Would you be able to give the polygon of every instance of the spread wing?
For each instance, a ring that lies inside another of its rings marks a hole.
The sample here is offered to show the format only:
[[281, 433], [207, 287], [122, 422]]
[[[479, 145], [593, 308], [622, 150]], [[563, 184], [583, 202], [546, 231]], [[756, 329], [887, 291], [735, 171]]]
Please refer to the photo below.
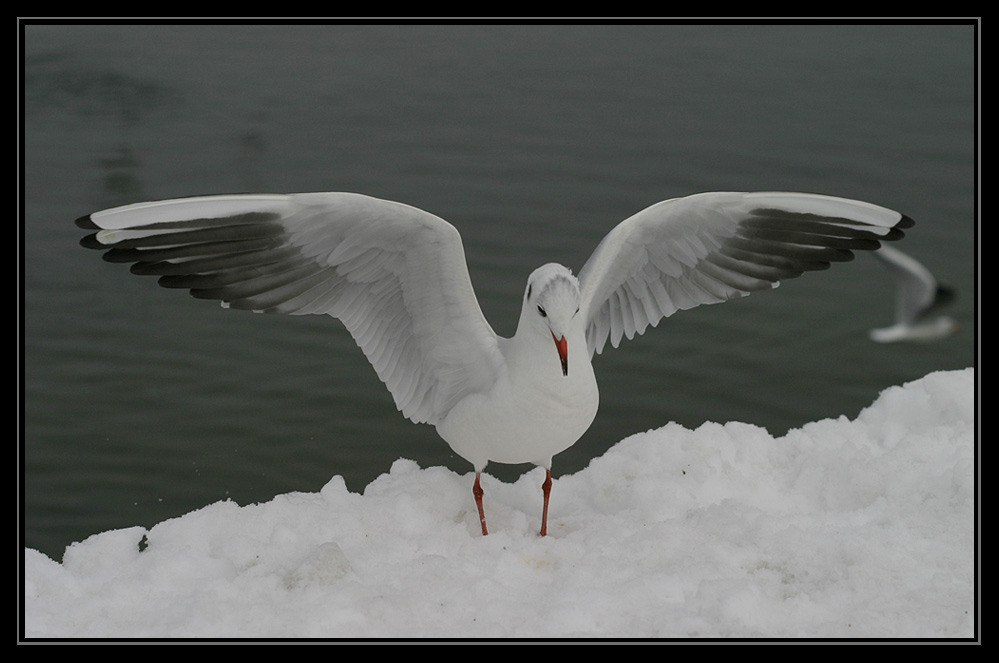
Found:
[[896, 295], [895, 318], [897, 324], [912, 325], [927, 317], [930, 313], [942, 308], [954, 298], [954, 290], [948, 286], [940, 284], [930, 271], [909, 255], [889, 246], [883, 246], [873, 254], [888, 268], [894, 279]]
[[108, 250], [104, 256], [107, 261], [132, 263], [132, 273], [158, 275], [161, 286], [187, 289], [197, 298], [221, 300], [226, 307], [272, 313], [332, 315], [342, 321], [390, 391], [398, 408], [414, 422], [436, 423], [464, 395], [490, 387], [501, 361], [496, 335], [483, 316], [470, 281], [460, 236], [455, 228], [438, 217], [409, 206], [351, 193], [318, 193], [312, 194], [209, 196], [135, 204], [91, 214], [76, 221], [79, 226], [98, 231], [81, 240], [85, 247]]
[[603, 239], [579, 273], [582, 296], [581, 313], [587, 321], [587, 342], [591, 354], [602, 351], [608, 339], [615, 348], [623, 337], [630, 339], [678, 310], [720, 302], [779, 285], [780, 280], [796, 277], [807, 271], [825, 269], [833, 262], [852, 260], [854, 250], [877, 250], [883, 240], [899, 240], [914, 221], [903, 214], [868, 203], [813, 194], [716, 192], [658, 202], [620, 223]]

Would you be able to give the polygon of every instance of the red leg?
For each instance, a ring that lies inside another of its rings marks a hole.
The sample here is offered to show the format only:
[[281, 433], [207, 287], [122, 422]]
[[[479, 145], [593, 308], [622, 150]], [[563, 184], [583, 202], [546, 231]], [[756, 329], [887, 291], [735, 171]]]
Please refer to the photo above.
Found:
[[546, 536], [547, 530], [547, 518], [550, 492], [552, 484], [550, 470], [546, 468], [546, 478], [542, 485], [544, 499], [542, 521], [540, 533], [541, 536]]
[[473, 487], [473, 493], [478, 510], [483, 536], [488, 535], [485, 519], [482, 499], [484, 492], [480, 484], [480, 472], [477, 471], [475, 481]]

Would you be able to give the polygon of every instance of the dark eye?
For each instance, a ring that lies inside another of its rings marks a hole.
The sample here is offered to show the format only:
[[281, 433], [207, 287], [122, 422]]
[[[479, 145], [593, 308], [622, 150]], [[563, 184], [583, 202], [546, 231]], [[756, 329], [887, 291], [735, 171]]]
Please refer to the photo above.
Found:
[[542, 306], [538, 305], [537, 309], [539, 313], [542, 317], [546, 317], [547, 316], [546, 312]]

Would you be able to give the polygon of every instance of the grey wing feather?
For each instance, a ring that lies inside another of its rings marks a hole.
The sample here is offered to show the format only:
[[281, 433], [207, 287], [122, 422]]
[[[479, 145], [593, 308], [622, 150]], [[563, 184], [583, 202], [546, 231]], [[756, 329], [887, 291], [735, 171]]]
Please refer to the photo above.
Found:
[[451, 225], [433, 215], [409, 206], [350, 193], [214, 196], [145, 203], [98, 212], [78, 220], [78, 225], [98, 231], [81, 241], [87, 247], [107, 250], [105, 260], [132, 263], [134, 273], [156, 275], [164, 287], [189, 289], [194, 297], [221, 300], [226, 307], [271, 313], [328, 314], [342, 321], [392, 394], [398, 408], [412, 421], [436, 423], [465, 395], [490, 388], [501, 359], [495, 334], [481, 313], [470, 282], [460, 236]]
[[852, 260], [854, 250], [876, 250], [882, 241], [902, 238], [902, 229], [914, 225], [911, 219], [897, 212], [868, 203], [812, 194], [715, 192], [664, 201], [651, 206], [618, 224], [601, 242], [578, 274], [582, 291], [582, 311], [587, 321], [587, 342], [591, 354], [601, 352], [608, 340], [616, 348], [623, 337], [630, 339], [676, 311], [724, 301], [777, 286], [781, 280], [796, 277], [807, 271], [827, 269], [831, 263]]

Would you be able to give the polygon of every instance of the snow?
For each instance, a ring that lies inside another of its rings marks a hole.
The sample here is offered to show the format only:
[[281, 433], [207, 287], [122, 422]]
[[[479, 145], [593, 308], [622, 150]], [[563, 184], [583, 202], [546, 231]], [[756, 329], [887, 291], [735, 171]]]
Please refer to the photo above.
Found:
[[674, 424], [626, 438], [580, 472], [554, 480], [548, 537], [539, 537], [542, 471], [534, 468], [512, 484], [483, 476], [489, 536], [481, 537], [471, 494], [472, 476], [401, 459], [360, 494], [348, 492], [341, 477], [333, 477], [318, 494], [289, 493], [262, 504], [219, 502], [147, 529], [136, 527], [100, 533], [67, 547], [61, 564], [33, 549], [24, 550], [24, 638], [277, 639], [790, 638], [977, 639], [976, 593], [975, 370], [932, 373], [903, 386], [889, 388], [856, 417], [819, 420], [776, 438], [760, 427], [739, 423], [706, 423], [693, 431]]

